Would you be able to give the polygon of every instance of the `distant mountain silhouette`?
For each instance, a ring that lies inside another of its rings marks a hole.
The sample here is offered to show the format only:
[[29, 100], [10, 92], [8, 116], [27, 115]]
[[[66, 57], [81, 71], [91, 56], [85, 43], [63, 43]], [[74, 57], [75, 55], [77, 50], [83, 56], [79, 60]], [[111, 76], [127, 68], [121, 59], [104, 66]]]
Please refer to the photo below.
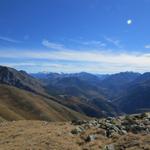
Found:
[[115, 107], [115, 105], [108, 101], [105, 95], [103, 94], [105, 93], [103, 89], [100, 85], [102, 80], [102, 78], [95, 75], [88, 73], [83, 72], [79, 73], [69, 74], [64, 74], [50, 73], [45, 76], [47, 77], [41, 78], [44, 75], [40, 76], [40, 80], [46, 85], [47, 92], [52, 95], [57, 96], [59, 100], [61, 98], [60, 103], [79, 112], [83, 113], [89, 116], [99, 117], [106, 116], [110, 115], [111, 116], [117, 115], [120, 111]]
[[123, 92], [124, 92], [125, 88], [129, 85], [128, 84], [136, 79], [141, 75], [140, 73], [128, 72], [123, 72], [119, 73], [110, 75], [103, 80], [102, 81], [100, 84], [100, 86], [106, 89], [105, 92], [106, 90], [106, 94], [109, 99], [112, 100], [117, 97]]
[[[68, 100], [66, 105], [68, 105], [74, 109], [79, 111], [85, 110], [83, 106], [83, 102], [85, 105], [86, 103], [85, 108], [90, 105], [91, 107], [97, 110], [101, 110], [101, 109], [105, 112], [118, 112], [116, 111], [110, 111], [110, 109], [106, 109], [106, 108], [110, 108], [108, 104], [104, 110], [101, 104], [97, 109], [95, 105], [97, 98], [99, 103], [104, 105], [107, 101], [108, 102], [112, 101], [111, 105], [116, 105], [120, 111], [127, 113], [133, 113], [141, 111], [146, 111], [150, 108], [149, 103], [149, 93], [150, 77], [150, 73], [140, 74], [141, 73], [129, 72], [123, 72], [115, 74], [109, 75], [95, 75], [83, 72], [79, 73], [71, 74], [57, 74], [59, 73], [53, 74], [54, 73], [47, 74], [47, 77], [43, 79], [41, 77], [41, 81], [43, 81], [46, 83], [48, 91], [55, 95], [64, 95], [67, 97], [72, 97], [72, 96], [76, 97], [76, 102], [74, 106], [73, 102]], [[87, 111], [89, 109], [86, 109], [86, 115], [87, 113], [89, 116], [89, 112], [97, 115], [97, 111]], [[84, 98], [84, 102], [83, 101]], [[82, 105], [81, 104], [82, 101]]]
[[[109, 75], [100, 75], [87, 73], [85, 72], [68, 74], [64, 73], [45, 73], [29, 74], [23, 71], [18, 71], [12, 68], [0, 66], [0, 84], [1, 88], [0, 99], [0, 106], [4, 106], [4, 101], [9, 102], [8, 108], [12, 107], [17, 110], [24, 109], [22, 105], [29, 106], [29, 108], [25, 108], [25, 110], [29, 111], [31, 104], [33, 109], [43, 111], [44, 114], [47, 108], [50, 112], [51, 107], [55, 108], [65, 109], [63, 113], [71, 113], [71, 117], [67, 116], [62, 119], [81, 118], [86, 118], [85, 115], [92, 117], [97, 117], [116, 116], [123, 113], [135, 113], [140, 112], [149, 111], [150, 107], [150, 73], [145, 73], [143, 74], [131, 72], [123, 72], [115, 74]], [[43, 103], [42, 110], [36, 107], [34, 108], [31, 103], [37, 104]], [[4, 96], [9, 98], [5, 100]], [[22, 103], [22, 99], [26, 101]], [[10, 106], [12, 101], [13, 106]], [[8, 94], [3, 94], [6, 92]], [[22, 92], [22, 97], [20, 96]], [[47, 102], [52, 104], [47, 104]], [[6, 114], [10, 112], [9, 110]]]
[[140, 76], [135, 80], [129, 84], [124, 92], [117, 100], [118, 105], [121, 109], [123, 111], [127, 113], [136, 113], [146, 111], [150, 111], [150, 73], [144, 73], [144, 74]]
[[1, 66], [0, 67], [0, 82], [1, 84], [5, 84], [17, 87], [21, 89], [23, 89], [33, 92], [44, 94], [45, 92], [45, 90], [41, 82], [35, 78], [34, 78], [30, 75], [28, 74], [24, 71], [18, 71], [12, 68]]
[[34, 78], [25, 72], [23, 71], [18, 71], [12, 68], [0, 66], [0, 117], [6, 120], [10, 120], [31, 119], [40, 119], [44, 120], [61, 121], [77, 119], [87, 119], [88, 117], [72, 110], [56, 102], [56, 98], [51, 96], [46, 93], [44, 87], [40, 81]]

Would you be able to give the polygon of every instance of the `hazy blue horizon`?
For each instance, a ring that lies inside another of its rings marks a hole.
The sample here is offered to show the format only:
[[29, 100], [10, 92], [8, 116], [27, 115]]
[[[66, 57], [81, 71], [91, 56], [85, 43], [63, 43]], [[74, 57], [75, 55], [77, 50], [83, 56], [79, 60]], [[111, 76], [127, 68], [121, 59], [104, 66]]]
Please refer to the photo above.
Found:
[[141, 72], [127, 71], [129, 70], [121, 72], [107, 73], [103, 72], [105, 73], [99, 72], [87, 72], [83, 71], [75, 72], [63, 72], [49, 71], [36, 71], [38, 72], [35, 71], [31, 72], [26, 70], [14, 68], [10, 66], [8, 66], [0, 65], [0, 67], [7, 67], [15, 69], [18, 71], [24, 71], [29, 74], [48, 74], [52, 73], [65, 74], [75, 74], [86, 73], [96, 75], [111, 75], [121, 73], [140, 73], [138, 74], [150, 73], [149, 71], [145, 72]]

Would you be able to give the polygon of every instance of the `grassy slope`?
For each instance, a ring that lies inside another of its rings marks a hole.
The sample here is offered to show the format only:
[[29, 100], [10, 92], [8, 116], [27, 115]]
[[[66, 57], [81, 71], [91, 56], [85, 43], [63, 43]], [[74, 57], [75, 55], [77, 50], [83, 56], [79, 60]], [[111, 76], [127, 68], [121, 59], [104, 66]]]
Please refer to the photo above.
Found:
[[[90, 128], [86, 130], [83, 134], [79, 134], [75, 135], [70, 134], [71, 130], [76, 128], [76, 126], [69, 124], [71, 123], [65, 122], [54, 122], [32, 121], [17, 121], [13, 122], [5, 122], [0, 124], [0, 150], [8, 150], [12, 149], [17, 150], [25, 150], [29, 149], [40, 150], [91, 150], [106, 150], [105, 145], [114, 144], [117, 146], [116, 150], [122, 150], [120, 149], [129, 150], [149, 150], [150, 148], [150, 134], [134, 134], [130, 133], [123, 135], [118, 136], [111, 138], [107, 138], [104, 134], [100, 128], [95, 130], [94, 128]], [[85, 139], [86, 139], [88, 135], [92, 135], [94, 134], [98, 134], [98, 137], [94, 140], [90, 142], [86, 142]]]
[[66, 107], [51, 100], [35, 94], [13, 87], [5, 85], [0, 85], [0, 116], [2, 119], [11, 120], [16, 120], [29, 119], [27, 120], [35, 119], [42, 120], [59, 121], [63, 121], [75, 119], [87, 119], [87, 117], [70, 109], [66, 108]]

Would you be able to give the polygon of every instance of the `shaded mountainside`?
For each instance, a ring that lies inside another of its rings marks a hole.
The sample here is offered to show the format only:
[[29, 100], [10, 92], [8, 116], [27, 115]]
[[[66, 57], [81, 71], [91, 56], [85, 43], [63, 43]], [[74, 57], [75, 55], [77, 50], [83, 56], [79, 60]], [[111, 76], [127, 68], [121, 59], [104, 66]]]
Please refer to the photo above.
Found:
[[[123, 72], [115, 74], [109, 75], [94, 75], [87, 73], [83, 73], [68, 74], [64, 74], [52, 73], [48, 74], [43, 79], [40, 75], [40, 79], [46, 83], [47, 91], [51, 94], [65, 96], [68, 100], [60, 102], [75, 110], [86, 113], [88, 115], [92, 115], [99, 116], [102, 114], [102, 111], [110, 115], [110, 112], [114, 114], [114, 112], [118, 112], [114, 106], [115, 104], [122, 112], [131, 113], [149, 110], [150, 107], [149, 102], [149, 97], [150, 73], [143, 74], [131, 72]], [[70, 98], [67, 97], [76, 97], [75, 101]]]
[[[56, 78], [51, 82], [47, 82], [47, 90], [49, 93], [50, 94], [58, 97], [59, 100], [60, 98], [60, 103], [79, 112], [80, 112], [89, 116], [95, 117], [114, 116], [119, 114], [119, 110], [110, 102], [109, 103], [103, 92], [103, 91], [100, 86], [99, 88], [98, 85], [100, 84], [96, 83], [96, 79], [97, 80], [99, 81], [98, 77], [89, 74], [81, 73], [82, 74], [77, 74], [71, 75], [68, 77], [62, 77]], [[85, 78], [82, 76], [86, 76]]]
[[65, 87], [66, 85], [66, 87], [71, 86], [78, 86], [83, 85], [81, 84], [92, 86], [96, 86], [97, 88], [97, 86], [100, 82], [102, 80], [101, 77], [99, 77], [95, 75], [89, 73], [83, 72], [79, 73], [69, 74], [60, 73], [62, 74], [56, 73], [48, 73], [46, 74], [44, 73], [30, 74], [34, 77], [41, 80], [44, 83], [48, 86], [57, 86], [57, 84], [61, 84], [60, 85]]
[[62, 74], [56, 73], [46, 73], [32, 74], [32, 76], [23, 71], [18, 71], [12, 68], [0, 66], [0, 83], [3, 84], [16, 87], [24, 90], [32, 92], [35, 94], [41, 95], [42, 99], [52, 100], [60, 104], [60, 105], [81, 113], [81, 114], [86, 115], [93, 117], [97, 117], [114, 116], [124, 113], [132, 113], [144, 111], [148, 111], [150, 107], [150, 103], [149, 99], [150, 97], [149, 93], [150, 89], [149, 87], [150, 83], [150, 73], [141, 74], [132, 72], [124, 72], [111, 75], [95, 75], [88, 73], [83, 72], [79, 73], [68, 74], [60, 73]]
[[120, 95], [120, 94], [124, 93], [124, 91], [132, 81], [136, 80], [141, 74], [140, 73], [128, 72], [120, 72], [122, 73], [118, 73], [116, 74], [110, 75], [103, 80], [102, 81], [100, 84], [101, 87], [105, 88], [105, 95], [107, 95], [107, 97], [111, 100], [112, 100]]
[[20, 120], [24, 119], [31, 120], [40, 120], [59, 121], [64, 121], [78, 119], [86, 119], [89, 117], [87, 117], [66, 107], [59, 104], [53, 100], [49, 99], [43, 97], [27, 91], [21, 90], [17, 88], [5, 85], [0, 85], [0, 120]]
[[28, 74], [24, 71], [18, 71], [12, 68], [1, 66], [0, 67], [0, 82], [1, 84], [5, 84], [17, 87], [21, 89], [27, 90], [33, 92], [42, 94], [46, 94], [45, 91], [45, 90], [41, 82], [35, 78], [34, 78]]
[[114, 105], [110, 102], [106, 101], [103, 97], [102, 99], [98, 98], [96, 100], [96, 98], [91, 100], [90, 98], [90, 100], [83, 98], [73, 96], [61, 95], [62, 96], [58, 98], [60, 103], [76, 111], [91, 117], [97, 117], [99, 118], [109, 116], [116, 116], [121, 113], [119, 109]]
[[[107, 102], [106, 98], [100, 93], [102, 93], [101, 88], [97, 88], [97, 82], [95, 81], [99, 80], [97, 76], [86, 73], [70, 74], [59, 74], [55, 73], [47, 74], [46, 77], [43, 74], [42, 78], [44, 78], [43, 82], [29, 75], [23, 71], [18, 71], [12, 68], [6, 67], [0, 67], [0, 83], [11, 86], [17, 87], [17, 88], [32, 92], [36, 94], [40, 94], [46, 98], [50, 98], [54, 101], [59, 103], [60, 104], [72, 109], [73, 110], [92, 117], [100, 117], [109, 116], [107, 115], [115, 116], [119, 113], [117, 109], [114, 105], [109, 102]], [[72, 97], [76, 97], [76, 101], [72, 100], [71, 96]]]
[[128, 72], [120, 72], [122, 73], [118, 73], [116, 74], [110, 75], [104, 79], [101, 83], [101, 87], [102, 86], [109, 89], [110, 88], [116, 90], [123, 87], [129, 83], [133, 81], [139, 77], [140, 77], [141, 74], [140, 73]]
[[123, 111], [127, 113], [136, 113], [146, 111], [150, 111], [150, 73], [144, 73], [144, 74], [138, 77], [137, 79], [130, 83], [122, 95], [115, 101], [121, 109]]
[[92, 83], [88, 82], [77, 77], [63, 77], [65, 78], [60, 78], [55, 81], [55, 83], [50, 82], [47, 86], [47, 90], [50, 94], [54, 94], [51, 92], [53, 88], [53, 92], [57, 94], [57, 95], [59, 94], [63, 94], [75, 96], [86, 97], [90, 98], [94, 97], [98, 97], [100, 96], [101, 98], [101, 91], [102, 93], [101, 89], [96, 86]]
[[75, 96], [81, 96], [91, 98], [104, 97], [110, 100], [112, 100], [117, 97], [120, 93], [122, 93], [127, 86], [133, 81], [137, 79], [141, 75], [140, 73], [128, 72], [123, 72], [115, 74], [109, 75], [94, 75], [89, 73], [81, 72], [82, 73], [66, 74], [52, 73], [46, 74], [42, 73], [38, 74], [33, 74], [33, 76], [41, 80], [46, 86], [48, 90], [48, 92], [51, 92], [51, 94], [55, 94], [56, 92], [56, 95], [61, 94], [65, 94]]

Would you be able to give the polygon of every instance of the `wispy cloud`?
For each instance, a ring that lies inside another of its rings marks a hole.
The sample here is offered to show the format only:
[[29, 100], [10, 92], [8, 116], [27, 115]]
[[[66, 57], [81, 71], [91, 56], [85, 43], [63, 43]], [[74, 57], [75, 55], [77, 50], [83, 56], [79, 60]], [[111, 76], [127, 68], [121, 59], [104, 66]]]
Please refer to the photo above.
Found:
[[74, 40], [70, 40], [73, 41], [82, 45], [89, 46], [94, 46], [105, 47], [106, 45], [107, 44], [99, 40], [92, 40], [88, 41]]
[[85, 45], [98, 45], [102, 47], [105, 47], [106, 45], [107, 44], [100, 41], [97, 41], [93, 40], [91, 41], [86, 41], [82, 43]]
[[150, 44], [143, 46], [147, 49], [150, 49]]
[[9, 37], [0, 36], [0, 40], [1, 40], [12, 43], [20, 43], [23, 42]]
[[107, 37], [105, 37], [105, 40], [110, 43], [119, 48], [123, 48], [122, 47], [120, 40]]
[[[17, 68], [21, 68], [27, 70], [31, 72], [42, 71], [67, 72], [77, 72], [84, 71], [98, 73], [111, 73], [123, 71], [138, 71], [140, 72], [149, 71], [150, 63], [150, 53], [141, 53], [133, 52], [125, 51], [127, 52], [120, 51], [120, 53], [112, 50], [106, 50], [106, 49], [105, 45], [100, 49], [95, 47], [94, 45], [98, 45], [105, 44], [100, 41], [81, 41], [83, 45], [87, 45], [81, 49], [70, 49], [66, 46], [62, 44], [58, 43], [51, 42], [47, 40], [43, 40], [42, 45], [47, 48], [38, 50], [34, 50], [20, 49], [22, 50], [10, 49], [12, 50], [6, 49], [0, 50], [0, 64], [5, 64], [3, 65], [11, 66]], [[115, 45], [120, 47], [120, 43], [117, 39], [116, 41], [109, 38], [107, 38], [107, 42], [113, 43]], [[93, 46], [91, 47], [89, 45]], [[4, 60], [6, 61], [1, 61]], [[11, 62], [9, 61], [12, 60]]]
[[[53, 71], [57, 70], [61, 71], [72, 72], [80, 71], [97, 72], [108, 73], [131, 70], [134, 71], [144, 72], [145, 71], [149, 71], [150, 61], [150, 53], [141, 54], [133, 53], [114, 53], [102, 51], [79, 51], [67, 50], [57, 51], [55, 50], [50, 52], [45, 50], [33, 51], [25, 50], [17, 51], [13, 50], [9, 51], [10, 50], [6, 50], [4, 51], [0, 51], [0, 58], [7, 59], [22, 59], [24, 62], [29, 59], [35, 60], [34, 63], [34, 67], [36, 66], [40, 68], [46, 68], [48, 69], [48, 65], [52, 67], [49, 67]], [[68, 62], [64, 65], [63, 62]]]
[[59, 50], [63, 50], [64, 49], [64, 45], [62, 44], [50, 42], [47, 40], [43, 40], [42, 43], [42, 45], [46, 47], [47, 48]]
[[[71, 42], [75, 43], [76, 45], [85, 49], [94, 48], [92, 49], [98, 48], [102, 48], [106, 47], [106, 43], [105, 43], [101, 41], [96, 40], [86, 41], [71, 39], [68, 40], [71, 41], [70, 43], [73, 43]], [[69, 48], [62, 44], [55, 42], [51, 42], [47, 40], [44, 40], [41, 42], [44, 47], [54, 50], [62, 50], [69, 51], [70, 49], [71, 48]], [[75, 50], [73, 49], [71, 49], [71, 50]]]

